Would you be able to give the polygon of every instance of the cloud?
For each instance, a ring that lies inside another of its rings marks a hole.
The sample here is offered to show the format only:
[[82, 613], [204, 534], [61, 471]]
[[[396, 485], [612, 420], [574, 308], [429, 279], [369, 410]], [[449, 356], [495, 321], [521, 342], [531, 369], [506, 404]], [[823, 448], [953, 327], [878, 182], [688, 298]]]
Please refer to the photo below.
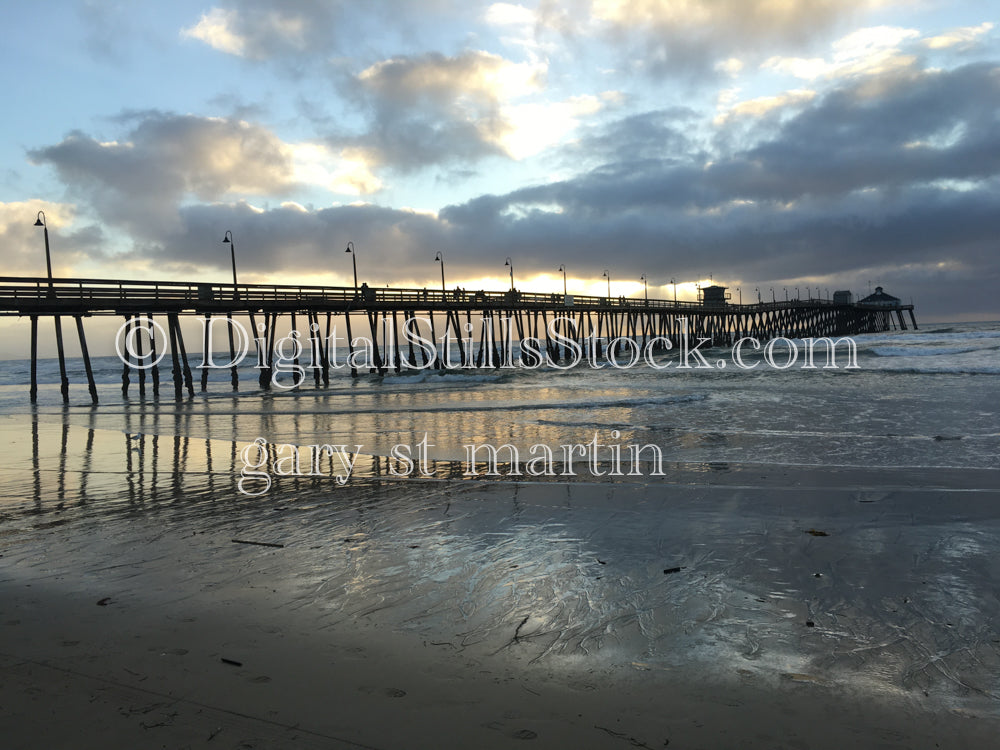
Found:
[[922, 42], [929, 48], [935, 50], [953, 48], [968, 49], [979, 43], [981, 37], [993, 29], [994, 24], [990, 22], [985, 22], [977, 26], [955, 28], [940, 35], [927, 38]]
[[315, 144], [287, 144], [263, 127], [239, 120], [145, 111], [126, 117], [135, 127], [121, 140], [103, 142], [78, 131], [70, 134], [61, 143], [29, 152], [34, 163], [52, 165], [72, 194], [91, 204], [104, 219], [144, 237], [168, 231], [177, 220], [177, 207], [187, 199], [213, 201], [240, 196], [288, 196], [305, 183], [314, 183], [327, 190], [354, 193], [377, 189], [378, 181], [371, 175], [363, 156], [350, 152], [331, 152], [326, 146]]
[[295, 179], [299, 182], [320, 186], [335, 193], [351, 195], [362, 195], [378, 192], [382, 187], [382, 182], [373, 172], [374, 165], [364, 149], [346, 148], [336, 151], [321, 143], [303, 143], [289, 146]]
[[73, 275], [80, 265], [88, 260], [98, 260], [104, 257], [101, 247], [101, 232], [93, 226], [73, 228], [78, 219], [76, 208], [70, 204], [36, 200], [0, 203], [0, 247], [4, 247], [3, 258], [5, 274], [23, 274], [28, 276], [45, 277], [47, 273], [43, 228], [34, 226], [40, 211], [44, 213], [44, 217], [49, 236], [49, 251], [54, 276]]
[[374, 286], [397, 283], [411, 273], [421, 278], [432, 268], [433, 256], [427, 248], [443, 248], [436, 242], [446, 235], [445, 229], [435, 216], [413, 211], [362, 204], [309, 210], [291, 201], [274, 208], [260, 208], [244, 201], [232, 203], [199, 204], [180, 207], [179, 220], [174, 230], [128, 254], [131, 260], [144, 262], [161, 274], [185, 275], [218, 273], [221, 281], [226, 278], [230, 262], [229, 252], [221, 242], [224, 229], [231, 230], [235, 241], [238, 272], [241, 280], [265, 283], [290, 276], [299, 279], [316, 274], [338, 276], [341, 284], [350, 283], [351, 262], [344, 252], [348, 240], [355, 244], [360, 279]]
[[902, 53], [901, 48], [904, 43], [917, 39], [921, 35], [916, 30], [896, 27], [880, 26], [859, 29], [834, 42], [830, 59], [786, 57], [775, 56], [767, 59], [762, 65], [763, 69], [786, 73], [806, 80], [843, 78], [867, 75], [878, 75], [913, 66], [916, 61], [916, 57]]
[[809, 103], [817, 96], [815, 91], [804, 89], [794, 89], [778, 95], [759, 97], [738, 102], [727, 107], [725, 111], [716, 116], [713, 124], [724, 125], [730, 120], [747, 117], [758, 118], [779, 110], [783, 111]]
[[602, 36], [616, 45], [634, 62], [639, 64], [649, 73], [659, 75], [709, 75], [719, 64], [723, 72], [732, 73], [732, 60], [745, 56], [756, 56], [775, 47], [798, 48], [826, 35], [861, 13], [890, 4], [892, 0], [783, 0], [779, 2], [748, 2], [744, 0], [678, 0], [671, 2], [656, 0], [580, 0], [568, 3], [542, 0], [537, 10], [538, 24], [571, 37]]
[[534, 11], [522, 5], [517, 5], [509, 3], [493, 3], [487, 9], [484, 15], [485, 21], [489, 24], [499, 26], [511, 26], [530, 27], [535, 24], [535, 15]]
[[615, 94], [585, 95], [558, 101], [544, 100], [547, 65], [542, 62], [513, 62], [501, 56], [478, 50], [467, 50], [453, 56], [436, 53], [387, 59], [368, 67], [357, 76], [355, 95], [371, 107], [369, 131], [351, 141], [371, 162], [404, 172], [432, 165], [470, 163], [493, 155], [517, 159], [529, 156], [556, 143], [580, 124], [581, 118], [595, 113], [616, 100]]
[[238, 17], [236, 11], [214, 8], [202, 16], [198, 23], [181, 31], [181, 36], [201, 41], [219, 51], [238, 56], [245, 56], [249, 45], [247, 38], [235, 30], [237, 26]]
[[439, 212], [453, 235], [476, 234], [478, 251], [488, 255], [518, 249], [520, 268], [544, 268], [554, 258], [572, 258], [574, 268], [601, 269], [611, 251], [621, 271], [699, 278], [714, 270], [717, 279], [732, 275], [764, 281], [827, 275], [850, 282], [859, 269], [907, 267], [910, 279], [929, 277], [939, 261], [948, 261], [973, 295], [987, 288], [980, 278], [995, 277], [994, 238], [1000, 226], [995, 197], [1000, 186], [1000, 125], [993, 103], [1000, 92], [1000, 70], [981, 63], [947, 71], [931, 71], [884, 81], [884, 97], [873, 101], [866, 95], [864, 82], [849, 82], [806, 103], [761, 141], [729, 155], [694, 150], [682, 111], [626, 118], [588, 135], [580, 150], [596, 149], [610, 160], [589, 172], [560, 182], [474, 199]]
[[331, 53], [340, 42], [341, 33], [350, 4], [335, 0], [328, 2], [306, 1], [292, 4], [265, 0], [245, 0], [223, 3], [205, 12], [196, 23], [181, 30], [181, 37], [197, 40], [223, 53], [258, 61], [284, 57], [296, 57], [320, 52]]
[[256, 62], [272, 62], [301, 70], [303, 65], [315, 67], [340, 56], [370, 55], [375, 45], [413, 39], [428, 19], [437, 17], [452, 20], [470, 14], [469, 4], [456, 0], [423, 0], [419, 3], [407, 2], [349, 2], [345, 0], [297, 0], [293, 3], [285, 0], [222, 0], [180, 31], [180, 37], [201, 42], [220, 52]]

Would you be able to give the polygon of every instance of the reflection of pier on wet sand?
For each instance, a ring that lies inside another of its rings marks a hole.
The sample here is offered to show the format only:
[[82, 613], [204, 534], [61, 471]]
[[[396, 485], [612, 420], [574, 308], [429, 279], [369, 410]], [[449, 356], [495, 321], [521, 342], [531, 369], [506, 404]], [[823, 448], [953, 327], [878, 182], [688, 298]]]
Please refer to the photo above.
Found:
[[[515, 342], [537, 341], [534, 350], [521, 349], [521, 359], [530, 367], [543, 361], [564, 362], [576, 351], [590, 351], [594, 357], [621, 355], [624, 348], [658, 351], [679, 347], [682, 339], [705, 339], [718, 346], [730, 345], [747, 336], [763, 342], [775, 338], [835, 337], [907, 328], [904, 311], [916, 329], [913, 305], [845, 303], [813, 298], [743, 304], [707, 300], [696, 302], [519, 292], [394, 289], [250, 285], [0, 277], [0, 314], [28, 316], [31, 324], [31, 401], [37, 397], [38, 318], [53, 317], [64, 401], [69, 399], [61, 318], [74, 318], [92, 400], [98, 400], [83, 323], [85, 317], [97, 315], [124, 317], [124, 336], [135, 345], [123, 352], [122, 394], [128, 393], [133, 365], [161, 360], [169, 350], [174, 396], [194, 395], [195, 385], [178, 316], [193, 315], [205, 318], [203, 351], [210, 351], [211, 317], [224, 316], [231, 363], [253, 338], [262, 389], [271, 387], [280, 317], [286, 316], [303, 349], [290, 358], [297, 369], [305, 360], [316, 385], [329, 383], [336, 337], [345, 342], [352, 376], [359, 370], [357, 355], [364, 354], [363, 365], [375, 373], [408, 368], [449, 368], [455, 353], [462, 368], [496, 368], [513, 366]], [[233, 334], [235, 315], [249, 317], [250, 332]], [[154, 397], [159, 395], [159, 364], [148, 367]], [[146, 368], [137, 368], [139, 395], [146, 395]], [[240, 385], [236, 365], [231, 366], [231, 383], [234, 390]], [[201, 390], [207, 389], [208, 368], [201, 371]], [[345, 336], [336, 336], [337, 320], [343, 321]], [[364, 341], [365, 352], [355, 352], [357, 341]]]

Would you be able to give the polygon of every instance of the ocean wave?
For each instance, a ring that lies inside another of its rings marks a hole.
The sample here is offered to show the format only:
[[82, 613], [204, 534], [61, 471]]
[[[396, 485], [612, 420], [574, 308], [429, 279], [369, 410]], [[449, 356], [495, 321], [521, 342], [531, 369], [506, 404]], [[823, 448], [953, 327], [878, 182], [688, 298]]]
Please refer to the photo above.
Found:
[[931, 346], [933, 347], [910, 345], [912, 346], [899, 346], [873, 347], [869, 351], [877, 356], [885, 357], [902, 356], [935, 356], [964, 354], [974, 352], [989, 351], [980, 347], [959, 347]]
[[979, 366], [972, 365], [958, 366], [927, 366], [921, 367], [909, 365], [894, 365], [875, 368], [879, 372], [890, 374], [929, 375], [1000, 375], [1000, 366], [987, 365]]

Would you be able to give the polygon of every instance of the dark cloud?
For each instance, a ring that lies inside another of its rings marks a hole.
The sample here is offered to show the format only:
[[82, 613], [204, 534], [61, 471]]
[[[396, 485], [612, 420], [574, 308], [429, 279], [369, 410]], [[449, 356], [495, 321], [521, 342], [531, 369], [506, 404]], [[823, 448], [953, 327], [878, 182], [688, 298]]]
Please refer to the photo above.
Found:
[[702, 147], [691, 135], [691, 129], [699, 119], [698, 113], [687, 107], [675, 107], [667, 109], [651, 111], [629, 116], [616, 122], [610, 128], [606, 125], [582, 127], [576, 142], [565, 148], [566, 164], [595, 163], [602, 165], [615, 164], [619, 170], [627, 172], [644, 163], [655, 162], [662, 164], [697, 160]]
[[677, 124], [658, 114], [619, 121], [600, 134], [583, 141], [581, 151], [590, 148], [617, 158], [584, 175], [567, 181], [516, 191], [504, 196], [486, 196], [446, 210], [442, 216], [452, 221], [490, 221], [517, 205], [559, 204], [568, 216], [612, 216], [644, 209], [731, 213], [736, 201], [790, 212], [789, 204], [810, 197], [834, 197], [865, 190], [889, 190], [946, 180], [981, 180], [1000, 174], [1000, 116], [994, 103], [1000, 98], [1000, 68], [981, 63], [946, 72], [929, 72], [895, 81], [879, 99], [862, 96], [864, 84], [852, 84], [832, 92], [784, 123], [773, 136], [742, 151], [709, 159], [705, 151], [679, 151], [686, 141]]
[[190, 195], [202, 200], [214, 200], [231, 193], [283, 194], [293, 189], [291, 160], [284, 145], [268, 131], [244, 122], [221, 119], [148, 112], [133, 116], [139, 121], [123, 141], [101, 142], [81, 132], [73, 132], [58, 144], [28, 152], [34, 163], [52, 165], [72, 195], [93, 206], [103, 218], [113, 224], [126, 227], [139, 238], [167, 231], [176, 220], [178, 204]]
[[342, 206], [309, 211], [293, 204], [261, 210], [242, 202], [233, 204], [203, 204], [184, 207], [180, 210], [181, 224], [179, 229], [134, 252], [132, 256], [172, 270], [187, 268], [217, 268], [224, 277], [230, 266], [230, 254], [222, 241], [225, 231], [231, 230], [236, 241], [238, 269], [263, 280], [275, 273], [293, 273], [305, 277], [313, 273], [350, 273], [350, 258], [343, 253], [349, 240], [356, 245], [359, 275], [370, 284], [384, 285], [411, 272], [423, 276], [433, 262], [433, 252], [424, 257], [442, 233], [434, 217], [412, 212], [368, 205]]

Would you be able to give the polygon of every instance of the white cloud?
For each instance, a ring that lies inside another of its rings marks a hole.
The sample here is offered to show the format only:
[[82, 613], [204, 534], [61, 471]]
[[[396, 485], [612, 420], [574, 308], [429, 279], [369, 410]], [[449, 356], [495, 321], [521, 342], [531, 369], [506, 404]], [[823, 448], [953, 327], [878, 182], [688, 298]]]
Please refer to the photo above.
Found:
[[484, 15], [484, 19], [488, 24], [496, 26], [532, 26], [535, 22], [535, 12], [523, 6], [506, 3], [494, 3], [488, 7]]
[[293, 174], [296, 181], [317, 186], [335, 193], [354, 195], [368, 194], [381, 190], [382, 184], [372, 171], [373, 165], [371, 157], [362, 149], [342, 149], [336, 153], [325, 145], [312, 143], [292, 145]]
[[990, 22], [985, 22], [977, 26], [962, 27], [951, 30], [943, 34], [925, 39], [923, 43], [931, 49], [944, 49], [954, 47], [969, 47], [976, 43], [980, 37], [993, 29], [994, 24]]
[[843, 78], [865, 75], [879, 74], [913, 65], [915, 57], [901, 53], [901, 45], [919, 37], [919, 32], [913, 29], [885, 26], [878, 26], [859, 29], [833, 42], [830, 58], [771, 57], [762, 64], [763, 69], [785, 73], [804, 80]]
[[237, 56], [244, 56], [247, 45], [247, 39], [234, 31], [236, 16], [236, 11], [214, 8], [207, 13], [203, 14], [198, 23], [181, 31], [182, 37], [196, 39], [205, 43], [217, 50]]
[[744, 63], [739, 58], [731, 57], [721, 61], [714, 66], [716, 70], [731, 76], [736, 76], [744, 67]]

